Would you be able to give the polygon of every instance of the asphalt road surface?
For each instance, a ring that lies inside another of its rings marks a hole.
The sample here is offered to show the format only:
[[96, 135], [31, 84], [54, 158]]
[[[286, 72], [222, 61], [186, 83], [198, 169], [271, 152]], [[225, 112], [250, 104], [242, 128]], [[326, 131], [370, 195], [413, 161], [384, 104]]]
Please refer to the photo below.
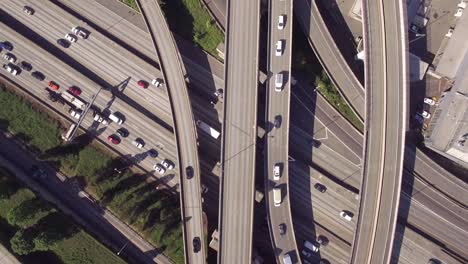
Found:
[[[295, 234], [292, 222], [289, 194], [289, 126], [291, 83], [292, 20], [292, 10], [293, 6], [292, 1], [288, 0], [284, 1], [275, 1], [273, 0], [269, 2], [269, 10], [268, 73], [269, 77], [266, 93], [266, 118], [267, 122], [264, 155], [266, 164], [265, 171], [266, 177], [265, 190], [268, 208], [267, 209], [269, 218], [270, 234], [272, 241], [273, 249], [278, 263], [282, 263], [286, 254], [295, 262], [301, 263], [296, 244]], [[272, 189], [276, 187], [282, 188], [282, 201], [279, 207], [275, 205]], [[282, 74], [283, 78], [280, 92], [275, 91], [275, 74]], [[280, 177], [276, 181], [274, 178], [274, 167], [278, 166]], [[281, 15], [284, 19], [284, 25], [279, 30], [279, 18]], [[280, 233], [280, 225], [283, 226], [285, 233]]]
[[366, 115], [365, 119], [363, 176], [360, 191], [361, 198], [355, 233], [351, 258], [352, 263], [390, 263], [400, 199], [406, 127], [406, 99], [408, 83], [407, 40], [405, 9], [407, 3], [376, 1], [363, 1], [362, 5], [365, 59]]
[[45, 164], [39, 165], [47, 172], [47, 177], [44, 181], [38, 182], [28, 176], [28, 172], [25, 170], [38, 163], [32, 155], [15, 142], [1, 134], [0, 137], [0, 163], [15, 173], [15, 175], [33, 189], [40, 193], [43, 197], [57, 205], [61, 209], [70, 214], [79, 222], [85, 226], [87, 230], [99, 237], [101, 241], [106, 241], [111, 244], [116, 252], [127, 244], [121, 253], [140, 263], [171, 263], [171, 261], [137, 234], [130, 227], [123, 223], [108, 211], [104, 209], [84, 195], [82, 191], [76, 190], [70, 182], [65, 182], [66, 178], [56, 172]]
[[224, 119], [222, 133], [221, 159], [222, 169], [220, 186], [219, 233], [218, 263], [250, 263], [252, 255], [252, 238], [254, 193], [257, 127], [258, 48], [259, 44], [260, 0], [227, 1], [226, 49], [224, 103]]

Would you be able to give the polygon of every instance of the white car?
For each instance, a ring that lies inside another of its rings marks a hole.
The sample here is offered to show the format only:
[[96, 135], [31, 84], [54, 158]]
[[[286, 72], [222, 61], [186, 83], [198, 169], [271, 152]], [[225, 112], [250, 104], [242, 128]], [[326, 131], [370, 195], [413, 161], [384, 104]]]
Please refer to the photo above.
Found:
[[424, 110], [421, 114], [421, 116], [425, 118], [425, 119], [429, 119], [431, 116], [431, 114], [429, 112], [425, 111]]
[[275, 55], [277, 56], [281, 56], [283, 52], [283, 42], [282, 40], [278, 40], [276, 44], [276, 50]]
[[431, 98], [427, 97], [425, 98], [424, 99], [424, 103], [425, 103], [431, 106], [435, 105], [435, 100]]
[[285, 17], [287, 16], [283, 15], [280, 15], [278, 18], [278, 23], [277, 28], [280, 30], [284, 29], [285, 25]]
[[277, 73], [275, 76], [275, 90], [276, 92], [280, 92], [282, 91], [283, 83], [283, 74], [281, 73]]
[[162, 165], [168, 170], [170, 170], [174, 168], [174, 166], [172, 162], [169, 160], [165, 159], [162, 161]]
[[75, 35], [71, 34], [66, 34], [65, 37], [67, 40], [73, 43], [75, 43], [77, 41], [77, 37]]
[[351, 221], [352, 219], [352, 215], [349, 213], [345, 211], [341, 211], [339, 215], [341, 215], [339, 216], [347, 221]]
[[144, 141], [140, 138], [135, 139], [132, 143], [135, 146], [140, 149], [142, 149], [144, 146]]
[[9, 53], [7, 53], [3, 55], [3, 58], [7, 60], [12, 63], [15, 63], [16, 62], [16, 58], [13, 54]]
[[281, 169], [279, 164], [277, 164], [274, 166], [273, 173], [273, 178], [276, 182], [277, 181], [280, 179]]
[[8, 71], [6, 72], [8, 72], [13, 75], [15, 76], [18, 75], [19, 71], [14, 65], [10, 64], [3, 67]]
[[157, 87], [159, 87], [163, 84], [162, 83], [160, 79], [153, 79], [152, 82], [153, 85]]
[[454, 29], [452, 26], [451, 29], [450, 27], [448, 31], [445, 35], [445, 37], [450, 38], [451, 38], [452, 35], [454, 31]]
[[69, 111], [70, 115], [74, 117], [76, 119], [80, 119], [82, 112], [80, 109], [70, 109]]
[[83, 39], [86, 39], [87, 38], [89, 33], [84, 30], [83, 28], [77, 26], [73, 28], [72, 29], [72, 33], [79, 37]]
[[153, 168], [158, 174], [163, 175], [165, 173], [166, 169], [162, 166], [159, 164], [155, 164], [153, 167]]

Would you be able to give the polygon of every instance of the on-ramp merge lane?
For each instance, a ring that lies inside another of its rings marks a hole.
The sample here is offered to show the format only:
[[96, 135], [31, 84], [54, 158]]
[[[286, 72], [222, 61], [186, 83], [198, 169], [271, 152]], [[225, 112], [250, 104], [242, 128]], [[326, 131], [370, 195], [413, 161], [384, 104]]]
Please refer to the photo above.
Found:
[[[183, 227], [185, 259], [185, 263], [205, 263], [206, 255], [203, 231], [203, 215], [201, 201], [199, 160], [198, 158], [196, 133], [191, 106], [189, 101], [187, 88], [183, 74], [179, 55], [175, 45], [174, 40], [166, 22], [159, 4], [156, 0], [139, 0], [137, 2], [152, 38], [155, 49], [158, 56], [166, 87], [170, 98], [173, 115], [176, 144], [178, 155], [178, 169], [180, 177], [181, 199], [181, 208]], [[187, 173], [194, 174], [187, 178]], [[194, 240], [198, 240], [198, 245], [195, 244]]]
[[362, 5], [365, 59], [366, 115], [364, 144], [363, 175], [361, 186], [361, 196], [359, 212], [351, 259], [351, 263], [389, 263], [391, 256], [399, 204], [403, 164], [405, 131], [407, 74], [407, 40], [405, 26], [406, 18], [405, 14], [406, 2], [398, 1], [374, 1], [364, 0]]
[[252, 252], [252, 237], [255, 170], [257, 123], [258, 56], [260, 0], [232, 0], [227, 2], [226, 53], [225, 72], [224, 109], [221, 161], [222, 170], [220, 180], [219, 238], [218, 263], [228, 264], [250, 263]]
[[[288, 160], [289, 152], [289, 126], [291, 83], [292, 26], [293, 4], [292, 0], [279, 1], [275, 0], [269, 0], [269, 30], [268, 53], [268, 72], [271, 77], [268, 82], [266, 93], [266, 109], [267, 131], [268, 135], [265, 140], [265, 172], [266, 178], [265, 189], [267, 204], [267, 211], [269, 218], [270, 233], [275, 254], [278, 263], [283, 263], [282, 260], [285, 254], [288, 254], [293, 261], [297, 259], [297, 263], [301, 263], [298, 252], [292, 220], [289, 195], [289, 164]], [[274, 205], [274, 200], [272, 188], [279, 187], [283, 193], [282, 204], [278, 207]], [[281, 92], [275, 92], [275, 83], [274, 76], [278, 73], [283, 74], [283, 78], [284, 84]], [[277, 164], [280, 169], [280, 178], [275, 181], [273, 169]], [[281, 15], [285, 23], [281, 30], [278, 24]], [[285, 234], [281, 234], [279, 228], [280, 225], [284, 225]]]

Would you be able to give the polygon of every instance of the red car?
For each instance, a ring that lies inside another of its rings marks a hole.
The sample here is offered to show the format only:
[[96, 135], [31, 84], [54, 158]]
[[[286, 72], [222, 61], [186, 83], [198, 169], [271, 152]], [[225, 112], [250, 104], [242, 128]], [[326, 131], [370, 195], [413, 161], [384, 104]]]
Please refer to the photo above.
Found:
[[81, 94], [81, 89], [77, 87], [73, 86], [71, 87], [69, 87], [68, 91], [73, 94], [73, 95], [78, 96]]
[[107, 138], [110, 143], [111, 141], [111, 143], [116, 145], [120, 143], [121, 141], [119, 137], [117, 135], [113, 134], [109, 136], [107, 137], [109, 138]]
[[56, 83], [52, 81], [49, 81], [48, 86], [49, 84], [49, 88], [50, 86], [52, 90], [57, 91], [59, 89], [59, 85]]
[[149, 83], [145, 81], [141, 80], [140, 79], [137, 83], [141, 88], [146, 89], [148, 87]]

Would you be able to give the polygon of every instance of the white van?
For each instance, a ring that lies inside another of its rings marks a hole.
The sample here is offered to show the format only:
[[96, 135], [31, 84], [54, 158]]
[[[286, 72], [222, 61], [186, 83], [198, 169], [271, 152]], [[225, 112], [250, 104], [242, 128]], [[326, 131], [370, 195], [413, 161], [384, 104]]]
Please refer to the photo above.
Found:
[[292, 264], [292, 261], [290, 256], [287, 252], [285, 255], [284, 253], [283, 260], [283, 264]]
[[123, 120], [119, 117], [117, 116], [113, 113], [109, 115], [109, 119], [118, 124], [121, 125], [123, 124]]
[[283, 74], [281, 73], [277, 73], [275, 76], [275, 90], [276, 92], [280, 92], [282, 91], [283, 83]]
[[281, 205], [282, 201], [282, 196], [281, 198], [282, 192], [281, 194], [281, 189], [280, 187], [276, 187], [273, 189], [274, 201], [274, 205], [275, 207], [279, 207]]
[[285, 15], [280, 15], [278, 18], [278, 23], [277, 28], [280, 30], [284, 29], [285, 23]]

